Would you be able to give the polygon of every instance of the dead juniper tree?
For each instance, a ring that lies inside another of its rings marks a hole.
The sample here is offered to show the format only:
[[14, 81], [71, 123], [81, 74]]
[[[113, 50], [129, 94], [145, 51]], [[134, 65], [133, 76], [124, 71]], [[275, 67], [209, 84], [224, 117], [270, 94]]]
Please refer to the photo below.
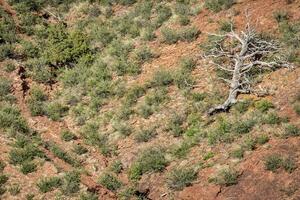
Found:
[[268, 39], [264, 39], [261, 35], [256, 32], [254, 28], [250, 26], [250, 23], [247, 23], [246, 28], [239, 33], [236, 33], [231, 26], [231, 31], [225, 34], [209, 34], [216, 39], [210, 44], [210, 45], [206, 52], [202, 57], [209, 60], [218, 69], [227, 74], [229, 78], [220, 78], [230, 85], [230, 90], [226, 101], [222, 104], [209, 109], [208, 114], [211, 115], [220, 112], [227, 111], [232, 105], [236, 103], [238, 94], [243, 93], [248, 93], [253, 92], [251, 85], [252, 82], [251, 77], [251, 71], [259, 69], [273, 69], [281, 67], [289, 67], [290, 65], [286, 61], [281, 54], [283, 50], [280, 47], [279, 43], [273, 40]]

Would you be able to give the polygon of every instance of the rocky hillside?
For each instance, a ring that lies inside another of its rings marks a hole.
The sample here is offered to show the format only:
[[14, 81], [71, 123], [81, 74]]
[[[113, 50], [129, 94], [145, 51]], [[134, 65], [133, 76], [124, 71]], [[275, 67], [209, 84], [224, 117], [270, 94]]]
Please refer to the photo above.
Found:
[[262, 199], [300, 199], [300, 13], [300, 0], [85, 0], [0, 0], [0, 199], [78, 199], [82, 200], [139, 199], [165, 200]]

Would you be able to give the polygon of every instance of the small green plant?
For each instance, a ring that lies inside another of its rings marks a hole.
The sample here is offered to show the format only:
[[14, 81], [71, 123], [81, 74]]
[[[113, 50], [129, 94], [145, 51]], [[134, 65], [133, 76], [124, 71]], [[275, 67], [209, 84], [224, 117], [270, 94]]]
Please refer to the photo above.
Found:
[[165, 168], [168, 163], [165, 157], [164, 152], [162, 149], [158, 148], [150, 148], [145, 150], [138, 156], [138, 157], [136, 161], [132, 164], [129, 170], [129, 178], [132, 180], [139, 180], [144, 173], [151, 172], [156, 172], [161, 171]]
[[218, 12], [225, 9], [229, 9], [231, 7], [235, 4], [235, 0], [205, 0], [205, 7], [210, 10], [214, 12]]
[[248, 137], [246, 137], [243, 142], [243, 145], [242, 145], [244, 149], [249, 150], [254, 150], [256, 147], [256, 143], [257, 141], [250, 136]]
[[238, 172], [236, 170], [232, 169], [223, 169], [225, 170], [221, 170], [216, 177], [212, 179], [212, 181], [219, 185], [229, 186], [237, 184], [238, 180]]
[[249, 100], [244, 100], [246, 101], [241, 101], [235, 104], [234, 106], [235, 110], [236, 110], [240, 113], [244, 113], [247, 112], [247, 111], [251, 104], [251, 101]]
[[292, 124], [288, 124], [287, 126], [286, 124], [285, 131], [284, 135], [288, 137], [292, 137], [299, 136], [300, 134], [300, 129], [296, 126]]
[[163, 86], [167, 86], [173, 83], [173, 79], [171, 73], [169, 71], [163, 70], [158, 70], [160, 71], [156, 71], [151, 81], [151, 85], [154, 86], [159, 87]]
[[11, 72], [15, 70], [16, 68], [16, 67], [13, 63], [9, 63], [5, 65], [4, 70], [7, 72]]
[[265, 167], [266, 169], [274, 172], [275, 171], [280, 168], [282, 163], [282, 159], [279, 155], [275, 154], [271, 155], [269, 155], [265, 160]]
[[1, 174], [0, 177], [0, 187], [1, 187], [8, 181], [9, 177], [7, 175], [3, 174]]
[[244, 134], [249, 133], [252, 129], [256, 122], [254, 120], [250, 119], [249, 120], [241, 121], [236, 122], [234, 125], [234, 131], [239, 134]]
[[118, 178], [113, 175], [109, 173], [105, 173], [100, 177], [99, 182], [99, 183], [106, 187], [108, 189], [112, 191], [117, 191], [122, 185], [122, 184], [118, 179]]
[[232, 151], [230, 154], [233, 158], [238, 158], [239, 159], [243, 158], [244, 154], [244, 150], [241, 146], [240, 148], [238, 148]]
[[63, 117], [65, 116], [68, 110], [68, 107], [61, 104], [62, 103], [55, 102], [53, 102], [49, 104], [48, 105], [46, 109], [46, 113], [48, 117], [54, 121], [58, 121]]
[[118, 174], [122, 171], [123, 167], [123, 165], [121, 161], [119, 160], [115, 160], [115, 162], [114, 160], [110, 166], [110, 170], [115, 173]]
[[76, 167], [80, 166], [80, 165], [79, 161], [74, 158], [58, 146], [54, 144], [50, 144], [50, 151], [57, 157], [63, 160], [73, 166]]
[[69, 195], [78, 192], [80, 187], [80, 173], [76, 171], [69, 171], [71, 172], [66, 173], [64, 177], [63, 185], [62, 189], [63, 193]]
[[192, 26], [192, 27], [185, 28], [184, 30], [180, 32], [180, 40], [182, 41], [191, 42], [197, 39], [200, 33], [201, 33], [196, 27]]
[[15, 183], [16, 184], [12, 184], [9, 188], [8, 190], [11, 195], [14, 196], [15, 196], [20, 193], [21, 189], [20, 185]]
[[283, 22], [289, 19], [289, 15], [286, 11], [280, 10], [275, 12], [274, 11], [273, 17], [274, 15], [275, 20], [279, 23]]
[[172, 155], [178, 158], [184, 158], [190, 151], [190, 150], [193, 146], [193, 144], [191, 142], [187, 141], [183, 141], [182, 143], [177, 146], [175, 146], [175, 148], [171, 150]]
[[142, 104], [140, 107], [139, 105], [138, 112], [142, 117], [146, 119], [149, 118], [153, 113], [154, 115], [154, 110], [153, 106], [151, 106], [147, 104]]
[[88, 149], [83, 146], [79, 144], [75, 144], [77, 145], [74, 145], [73, 150], [76, 154], [80, 155], [85, 154], [88, 152]]
[[266, 124], [272, 124], [272, 125], [276, 124], [280, 124], [282, 120], [276, 113], [272, 112], [273, 113], [270, 113], [263, 117], [262, 122]]
[[50, 177], [48, 178], [44, 178], [40, 180], [37, 184], [37, 186], [42, 193], [46, 193], [51, 191], [62, 186], [62, 179], [58, 177]]
[[214, 157], [216, 155], [214, 153], [210, 151], [210, 152], [205, 153], [203, 156], [203, 160], [208, 160]]
[[138, 132], [135, 136], [135, 140], [138, 142], [147, 142], [157, 134], [155, 128], [151, 128], [149, 129], [143, 129]]
[[47, 101], [47, 97], [44, 93], [41, 88], [37, 87], [33, 87], [30, 92], [30, 96], [27, 102], [29, 108], [32, 116], [39, 116], [45, 114], [45, 101]]
[[174, 137], [178, 137], [182, 135], [184, 132], [184, 128], [182, 126], [184, 122], [186, 116], [181, 114], [175, 114], [171, 116], [170, 120], [167, 124], [167, 126], [166, 130], [171, 132]]
[[166, 27], [167, 28], [163, 28], [161, 31], [162, 36], [163, 38], [163, 42], [167, 44], [175, 44], [180, 38], [179, 32], [178, 34], [176, 31]]
[[61, 133], [61, 139], [67, 142], [72, 140], [76, 140], [77, 138], [77, 136], [68, 130], [63, 130]]
[[284, 170], [288, 172], [288, 173], [292, 173], [297, 167], [297, 166], [294, 160], [290, 158], [287, 158], [282, 160], [282, 164], [281, 164]]
[[86, 192], [86, 193], [81, 194], [79, 198], [79, 200], [98, 200], [99, 198], [97, 194], [95, 193], [90, 192]]
[[197, 178], [197, 172], [193, 169], [184, 167], [180, 168], [176, 168], [171, 170], [167, 176], [167, 184], [169, 188], [176, 190], [181, 190], [185, 187], [191, 185], [193, 181]]
[[232, 22], [230, 21], [221, 21], [220, 24], [220, 29], [219, 27], [220, 31], [224, 32], [228, 32], [232, 31], [233, 28], [234, 30], [234, 26]]
[[269, 139], [268, 135], [262, 134], [263, 135], [259, 135], [256, 139], [257, 143], [261, 145], [262, 145], [268, 142], [269, 140]]
[[270, 109], [275, 107], [274, 106], [270, 101], [266, 100], [261, 100], [257, 102], [255, 102], [255, 108], [262, 112], [266, 112]]
[[36, 171], [37, 167], [37, 165], [33, 162], [24, 162], [23, 164], [22, 162], [21, 168], [21, 172], [24, 174], [28, 174], [33, 172]]

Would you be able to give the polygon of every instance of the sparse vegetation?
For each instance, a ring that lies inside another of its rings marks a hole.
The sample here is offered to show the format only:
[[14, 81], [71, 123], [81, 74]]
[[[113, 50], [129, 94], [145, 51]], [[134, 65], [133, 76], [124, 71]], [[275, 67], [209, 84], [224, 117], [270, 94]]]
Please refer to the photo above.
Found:
[[104, 174], [100, 177], [99, 182], [103, 185], [108, 189], [112, 191], [115, 191], [119, 189], [122, 185], [122, 184], [114, 175], [107, 173]]
[[[116, 198], [121, 200], [159, 198], [181, 198], [187, 187], [202, 181], [203, 176], [197, 176], [199, 170], [205, 173], [216, 169], [221, 170], [210, 180], [222, 187], [238, 184], [240, 166], [262, 161], [266, 170], [265, 174], [279, 172], [273, 176], [275, 182], [289, 173], [289, 185], [277, 191], [281, 197], [293, 197], [297, 188], [294, 184], [297, 170], [297, 138], [300, 134], [297, 118], [300, 114], [300, 93], [296, 90], [300, 47], [300, 25], [295, 14], [296, 1], [287, 0], [288, 6], [276, 5], [262, 9], [258, 6], [248, 2], [250, 18], [238, 16], [244, 9], [246, 4], [231, 0], [206, 0], [202, 2], [191, 0], [162, 1], [146, 0], [91, 0], [87, 1], [69, 0], [3, 1], [0, 11], [0, 109], [1, 156], [0, 165], [0, 198], [33, 199], [41, 198], [90, 200]], [[260, 17], [265, 23], [260, 23], [258, 29], [268, 33], [254, 31], [254, 21]], [[170, 191], [164, 194], [155, 194], [165, 186]], [[226, 101], [224, 93], [226, 82], [230, 89]], [[294, 146], [288, 151], [280, 151], [289, 146], [291, 140]], [[291, 69], [271, 73], [281, 67], [287, 67]], [[272, 152], [264, 157], [257, 156], [261, 152]], [[266, 198], [272, 199], [274, 194], [266, 194]], [[247, 174], [257, 170], [254, 165]], [[207, 34], [213, 30], [217, 31], [215, 35]], [[241, 174], [241, 181], [245, 181], [245, 174]], [[273, 20], [277, 26], [269, 26]], [[228, 196], [232, 196], [232, 191], [228, 190]], [[208, 187], [204, 183], [203, 192]]]
[[131, 166], [129, 171], [129, 175], [130, 179], [135, 180], [139, 180], [144, 173], [151, 172], [155, 172], [162, 171], [166, 166], [168, 162], [167, 161], [165, 157], [164, 152], [162, 149], [158, 148], [149, 148], [151, 149], [147, 149], [140, 153], [140, 154], [137, 159]]
[[172, 170], [169, 173], [167, 179], [167, 183], [170, 188], [176, 190], [181, 190], [185, 187], [191, 185], [192, 181], [194, 181], [197, 177], [197, 173], [194, 169], [186, 168], [176, 168]]

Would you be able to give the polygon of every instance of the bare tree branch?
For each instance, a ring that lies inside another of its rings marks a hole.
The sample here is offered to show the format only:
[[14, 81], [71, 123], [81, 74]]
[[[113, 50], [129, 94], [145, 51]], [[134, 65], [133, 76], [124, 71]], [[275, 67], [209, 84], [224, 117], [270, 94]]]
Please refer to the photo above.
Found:
[[[222, 104], [210, 109], [207, 113], [211, 115], [217, 112], [226, 111], [230, 108], [232, 104], [236, 103], [238, 94], [241, 93], [249, 93], [253, 91], [251, 88], [251, 81], [248, 73], [254, 68], [268, 69], [272, 69], [280, 67], [290, 67], [290, 64], [283, 59], [279, 54], [281, 50], [280, 45], [275, 41], [264, 39], [257, 34], [254, 28], [250, 26], [250, 22], [248, 20], [247, 22], [245, 30], [237, 33], [233, 30], [233, 26], [231, 26], [231, 32], [224, 34], [208, 34], [219, 38], [214, 44], [202, 57], [210, 60], [210, 63], [217, 67], [217, 68], [230, 74], [231, 80], [224, 78], [220, 79], [229, 84], [230, 90], [226, 101]], [[220, 64], [214, 61], [216, 59], [221, 59], [224, 64]]]

